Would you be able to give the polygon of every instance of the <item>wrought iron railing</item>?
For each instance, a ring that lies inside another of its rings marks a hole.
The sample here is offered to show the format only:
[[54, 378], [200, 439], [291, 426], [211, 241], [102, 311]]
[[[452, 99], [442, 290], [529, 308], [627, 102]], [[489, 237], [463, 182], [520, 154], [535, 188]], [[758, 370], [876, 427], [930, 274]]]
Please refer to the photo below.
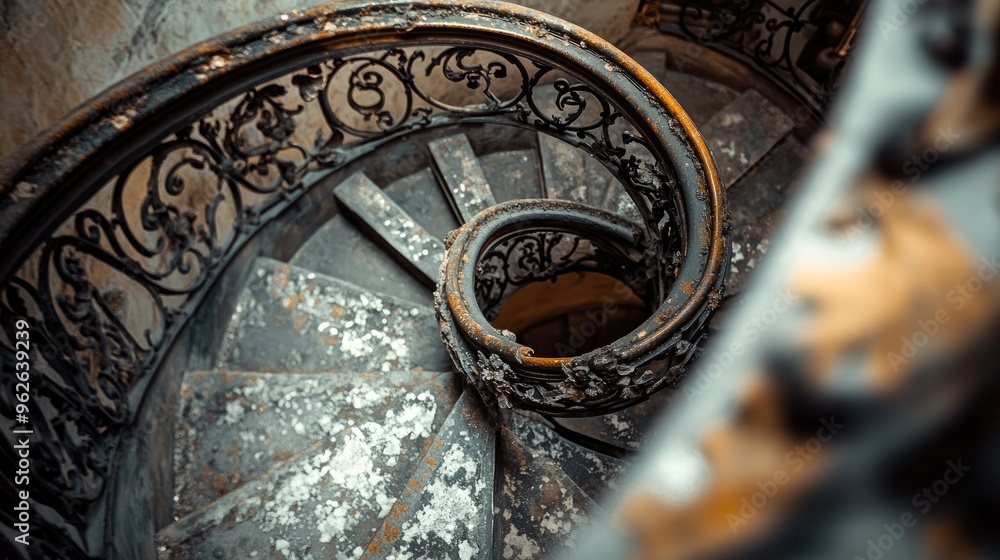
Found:
[[674, 0], [661, 2], [659, 26], [662, 31], [680, 36], [691, 43], [691, 48], [671, 55], [681, 64], [690, 62], [700, 54], [700, 49], [711, 48], [733, 57], [756, 69], [813, 112], [813, 116], [820, 119], [833, 98], [861, 25], [867, 0], [850, 0], [843, 2], [821, 2], [814, 0]]
[[[643, 252], [676, 278], [707, 270], [704, 284], [670, 287], [702, 306], [719, 300], [717, 277], [724, 270], [725, 201], [709, 153], [692, 124], [664, 88], [632, 61], [593, 34], [537, 12], [493, 2], [398, 1], [374, 4], [350, 3], [288, 14], [194, 47], [115, 86], [24, 147], [4, 171], [0, 201], [0, 238], [5, 252], [0, 267], [0, 349], [5, 400], [12, 393], [18, 356], [14, 348], [16, 320], [28, 321], [31, 334], [30, 414], [24, 423], [12, 401], [0, 401], [4, 429], [3, 456], [15, 458], [12, 428], [32, 429], [31, 554], [51, 558], [113, 557], [112, 540], [135, 537], [115, 533], [107, 521], [109, 485], [115, 474], [121, 434], [134, 421], [164, 355], [239, 248], [324, 177], [395, 139], [432, 127], [470, 123], [493, 123], [539, 130], [589, 152], [615, 175], [638, 208]], [[649, 356], [677, 342], [668, 336], [642, 350]], [[2, 529], [9, 541], [16, 520], [4, 509]], [[3, 496], [15, 497], [17, 488], [7, 477], [1, 483]], [[652, 322], [671, 315], [669, 296]]]

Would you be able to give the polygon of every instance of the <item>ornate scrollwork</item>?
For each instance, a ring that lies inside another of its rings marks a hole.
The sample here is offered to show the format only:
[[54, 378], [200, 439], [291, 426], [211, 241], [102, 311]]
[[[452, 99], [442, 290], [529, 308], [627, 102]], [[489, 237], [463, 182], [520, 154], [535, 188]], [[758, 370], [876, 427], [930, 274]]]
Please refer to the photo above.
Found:
[[861, 21], [860, 13], [864, 6], [864, 1], [852, 0], [834, 5], [810, 0], [795, 2], [772, 0], [676, 0], [669, 11], [676, 14], [673, 22], [660, 24], [667, 30], [677, 32], [700, 45], [711, 46], [744, 60], [763, 71], [788, 88], [791, 92], [819, 109], [827, 106], [838, 84], [844, 61]]
[[[33, 425], [44, 441], [31, 456], [44, 488], [35, 499], [48, 508], [47, 534], [56, 542], [49, 556], [67, 558], [103, 555], [90, 523], [104, 523], [94, 503], [107, 486], [117, 440], [134, 420], [153, 371], [208, 287], [246, 240], [308, 190], [310, 173], [337, 170], [390, 141], [433, 126], [484, 122], [536, 129], [585, 150], [614, 173], [637, 206], [645, 258], [685, 252], [687, 239], [678, 184], [695, 188], [701, 163], [687, 150], [670, 151], [662, 146], [683, 128], [622, 65], [615, 86], [591, 69], [621, 64], [616, 50], [577, 33], [486, 2], [461, 7], [442, 5], [331, 7], [299, 15], [295, 26], [275, 23], [272, 31], [231, 37], [199, 52], [226, 53], [188, 56], [107, 96], [72, 139], [53, 139], [12, 179], [0, 205], [7, 213], [0, 230], [18, 250], [0, 280], [0, 357], [6, 380], [14, 360], [9, 326], [19, 317], [30, 321], [41, 354], [35, 362]], [[26, 221], [19, 209], [39, 210], [39, 192], [58, 202], [60, 221], [35, 237], [11, 226], [11, 220]], [[570, 243], [572, 259], [551, 251], [534, 274], [548, 274], [604, 257], [565, 235], [554, 247]], [[394, 21], [380, 31], [386, 38], [421, 25], [426, 14], [435, 39], [368, 42], [362, 38], [383, 19]], [[204, 108], [204, 90], [239, 92], [209, 109]], [[625, 118], [628, 100], [644, 104], [645, 118]], [[288, 71], [276, 78], [270, 54], [281, 54]], [[311, 42], [323, 46], [324, 59], [295, 48]], [[510, 268], [495, 288], [505, 292], [517, 276]], [[590, 67], [559, 54], [571, 48]], [[0, 416], [10, 423], [13, 413], [0, 399]], [[83, 168], [102, 168], [101, 174], [77, 174]], [[667, 163], [672, 158], [692, 158], [692, 162]], [[439, 25], [458, 17], [465, 23]], [[526, 255], [518, 266], [532, 268]], [[484, 298], [496, 297], [484, 284]], [[252, 75], [269, 76], [254, 84]], [[661, 278], [657, 291], [671, 281]]]

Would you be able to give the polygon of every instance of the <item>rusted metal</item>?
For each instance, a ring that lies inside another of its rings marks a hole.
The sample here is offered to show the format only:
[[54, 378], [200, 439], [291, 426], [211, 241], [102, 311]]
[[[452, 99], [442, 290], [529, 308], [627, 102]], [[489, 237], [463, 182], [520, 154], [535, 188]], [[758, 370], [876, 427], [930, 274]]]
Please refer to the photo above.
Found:
[[[668, 379], [679, 376], [694, 351], [713, 308], [710, 298], [698, 298], [698, 274], [708, 274], [720, 292], [724, 275], [713, 275], [699, 253], [688, 257], [702, 266], [693, 270], [689, 262], [677, 265], [649, 251], [648, 240], [628, 221], [599, 209], [563, 200], [511, 201], [490, 208], [450, 235], [444, 263], [441, 267], [436, 307], [444, 339], [457, 369], [466, 374], [488, 402], [498, 401], [501, 406], [522, 408], [559, 416], [585, 416], [603, 414], [640, 402], [665, 385]], [[625, 337], [608, 346], [570, 357], [535, 356], [533, 350], [491, 326], [488, 320], [511, 293], [526, 282], [547, 280], [567, 271], [595, 270], [618, 278], [655, 308], [663, 326], [649, 327], [649, 320]], [[669, 342], [650, 355], [640, 353], [636, 359], [626, 356], [636, 340], [661, 339]], [[677, 318], [690, 305], [700, 305], [697, 319], [675, 329]], [[664, 303], [678, 291], [689, 298], [680, 305]], [[674, 277], [678, 269], [687, 276]], [[665, 287], [659, 280], [667, 277]]]
[[[5, 253], [0, 265], [0, 317], [9, 325], [15, 316], [30, 319], [46, 361], [37, 367], [38, 399], [47, 399], [60, 418], [39, 415], [37, 429], [46, 443], [33, 449], [33, 460], [46, 473], [31, 496], [42, 506], [37, 534], [49, 544], [39, 553], [61, 558], [102, 557], [109, 539], [100, 507], [116, 465], [117, 441], [134, 419], [165, 353], [234, 256], [259, 229], [300, 198], [323, 174], [338, 170], [392, 140], [432, 127], [488, 122], [539, 130], [589, 152], [615, 175], [637, 207], [657, 272], [665, 275], [677, 252], [688, 257], [678, 276], [696, 283], [691, 295], [671, 287], [661, 309], [636, 336], [593, 359], [604, 369], [619, 361], [650, 360], [672, 344], [663, 334], [700, 322], [705, 302], [718, 295], [726, 265], [725, 197], [710, 154], [691, 121], [663, 86], [632, 60], [595, 35], [544, 14], [508, 4], [489, 2], [392, 1], [375, 5], [353, 2], [292, 12], [197, 45], [114, 86], [21, 149], [0, 173], [0, 235]], [[400, 111], [351, 99], [350, 92], [364, 87], [362, 66], [398, 80]], [[449, 76], [443, 82], [480, 96], [465, 105], [446, 102], [418, 85], [416, 76], [430, 71]], [[531, 93], [552, 87], [565, 102], [554, 109], [540, 107]], [[324, 87], [337, 75], [348, 81], [343, 98], [332, 104]], [[505, 77], [520, 81], [508, 96], [492, 85]], [[582, 122], [587, 104], [605, 115], [593, 122]], [[461, 64], [469, 56], [483, 56], [488, 64]], [[306, 125], [321, 114], [322, 135]], [[5, 341], [2, 355], [13, 355]]]

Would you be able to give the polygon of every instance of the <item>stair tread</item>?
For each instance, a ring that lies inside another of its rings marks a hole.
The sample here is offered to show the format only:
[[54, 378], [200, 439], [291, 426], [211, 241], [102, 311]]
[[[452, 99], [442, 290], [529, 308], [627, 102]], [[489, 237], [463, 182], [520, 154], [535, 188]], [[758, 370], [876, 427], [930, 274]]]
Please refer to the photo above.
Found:
[[482, 403], [467, 390], [459, 399], [423, 457], [378, 532], [365, 549], [363, 559], [422, 558], [465, 560], [488, 557], [493, 531], [492, 526], [494, 473], [495, 433], [484, 415]]
[[738, 182], [741, 177], [762, 158], [768, 154], [794, 127], [794, 122], [776, 106], [755, 90], [750, 89], [744, 92], [736, 99], [720, 110], [702, 128], [702, 133], [713, 153], [721, 179], [725, 185], [730, 186]]
[[522, 560], [556, 557], [573, 548], [573, 535], [591, 522], [592, 516], [602, 512], [598, 505], [561, 470], [555, 462], [525, 446], [511, 430], [504, 427], [501, 431], [502, 464], [503, 476], [501, 502], [497, 517], [501, 527], [501, 537], [494, 545], [494, 557]]
[[250, 275], [239, 299], [222, 344], [218, 369], [290, 372], [382, 371], [419, 369], [437, 371], [452, 369], [450, 361], [438, 334], [439, 326], [431, 308], [367, 290], [346, 282], [296, 266], [261, 257]]
[[604, 442], [628, 449], [639, 450], [644, 443], [655, 437], [658, 424], [656, 420], [666, 408], [676, 392], [668, 388], [655, 393], [647, 400], [631, 407], [611, 414], [577, 418], [559, 418], [558, 422], [568, 428]]
[[645, 69], [658, 81], [662, 83], [667, 79], [667, 70], [666, 66], [667, 58], [667, 53], [662, 50], [646, 50], [629, 53], [629, 56], [638, 63]]
[[396, 181], [382, 189], [398, 206], [433, 236], [440, 240], [460, 225], [451, 210], [449, 201], [430, 168], [426, 168]]
[[358, 411], [348, 411], [325, 426], [317, 412], [324, 437], [294, 457], [160, 531], [156, 537], [160, 558], [287, 558], [322, 557], [355, 558], [360, 556], [360, 544], [367, 541], [406, 484], [407, 477], [429, 445], [454, 402], [455, 392], [442, 394], [440, 389], [426, 385], [394, 392], [383, 402], [382, 394], [354, 396], [365, 401]]
[[436, 283], [439, 269], [444, 257], [445, 248], [441, 240], [430, 233], [361, 172], [352, 175], [334, 189], [334, 193], [339, 202], [366, 225], [376, 239], [385, 243], [401, 258], [420, 274], [425, 283], [432, 286]]
[[433, 305], [432, 291], [352, 223], [343, 215], [338, 214], [324, 224], [297, 250], [290, 263], [297, 266], [367, 288], [375, 292], [394, 296], [429, 307]]
[[185, 516], [269, 470], [270, 465], [301, 454], [314, 444], [332, 435], [349, 422], [360, 423], [369, 418], [383, 416], [397, 394], [419, 389], [431, 394], [449, 409], [456, 397], [452, 372], [394, 371], [388, 372], [293, 374], [289, 375], [251, 372], [187, 372], [182, 383], [180, 414], [174, 451], [175, 516]]
[[479, 157], [480, 164], [497, 202], [504, 202], [510, 200], [543, 198], [537, 153], [533, 150], [517, 150], [490, 153]]
[[463, 223], [467, 222], [482, 211], [497, 203], [477, 157], [464, 133], [432, 140], [428, 145], [434, 164], [451, 200], [454, 209]]
[[597, 501], [609, 491], [617, 488], [617, 482], [630, 466], [629, 462], [589, 450], [566, 440], [541, 422], [526, 418], [518, 414], [513, 414], [508, 426], [511, 431], [526, 447], [552, 461], [591, 498]]
[[582, 150], [548, 134], [538, 133], [539, 148], [545, 189], [548, 197], [596, 206], [601, 206], [612, 178], [609, 172], [588, 154]]
[[793, 137], [788, 136], [735, 185], [728, 188], [730, 202], [732, 226], [732, 252], [730, 274], [725, 295], [732, 296], [741, 293], [749, 276], [762, 260], [781, 217], [787, 198], [792, 195], [793, 183], [808, 159], [808, 150]]
[[702, 128], [707, 125], [711, 118], [739, 96], [739, 92], [729, 88], [719, 83], [690, 74], [675, 71], [667, 70], [661, 82], [679, 103], [697, 127]]

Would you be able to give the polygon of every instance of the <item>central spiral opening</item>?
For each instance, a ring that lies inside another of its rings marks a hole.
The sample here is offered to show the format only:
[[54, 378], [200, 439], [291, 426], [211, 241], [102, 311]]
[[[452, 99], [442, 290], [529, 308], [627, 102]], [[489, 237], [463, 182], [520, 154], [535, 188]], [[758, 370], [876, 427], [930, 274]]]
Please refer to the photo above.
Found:
[[496, 328], [514, 333], [518, 342], [534, 349], [536, 357], [572, 357], [612, 343], [638, 327], [651, 313], [651, 306], [645, 302], [625, 283], [602, 272], [583, 271], [560, 274], [551, 279], [528, 283], [514, 292], [503, 302], [499, 311], [489, 323]]

